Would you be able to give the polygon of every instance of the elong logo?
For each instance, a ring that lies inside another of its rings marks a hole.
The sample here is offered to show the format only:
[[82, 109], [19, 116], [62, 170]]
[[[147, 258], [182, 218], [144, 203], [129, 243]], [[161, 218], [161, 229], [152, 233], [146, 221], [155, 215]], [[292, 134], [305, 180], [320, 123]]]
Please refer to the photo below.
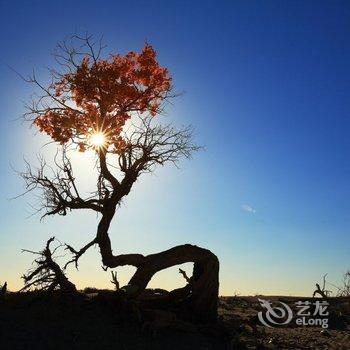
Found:
[[[295, 323], [298, 326], [320, 326], [323, 328], [328, 328], [328, 318], [325, 317], [330, 314], [327, 310], [329, 303], [323, 300], [316, 300], [315, 302], [305, 301], [298, 301], [294, 303], [298, 311], [296, 312]], [[276, 302], [280, 306], [273, 306], [271, 301], [258, 298], [259, 303], [265, 310], [258, 313], [259, 321], [264, 325], [271, 328], [277, 326], [281, 326], [289, 324], [293, 318], [293, 311], [291, 307], [285, 303], [280, 301]]]

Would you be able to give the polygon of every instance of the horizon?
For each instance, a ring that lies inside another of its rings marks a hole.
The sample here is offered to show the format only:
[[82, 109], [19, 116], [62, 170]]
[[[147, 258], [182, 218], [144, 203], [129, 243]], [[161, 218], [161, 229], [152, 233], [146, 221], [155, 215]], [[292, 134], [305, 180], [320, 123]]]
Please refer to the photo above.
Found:
[[[39, 1], [24, 3], [15, 1], [11, 3], [0, 2], [1, 20], [0, 97], [3, 108], [1, 123], [1, 166], [2, 193], [0, 201], [1, 238], [0, 251], [0, 284], [7, 281], [10, 290], [19, 290], [23, 285], [20, 276], [30, 267], [32, 255], [20, 253], [21, 249], [40, 250], [51, 235], [78, 248], [92, 239], [97, 227], [97, 217], [89, 212], [70, 212], [66, 217], [50, 217], [41, 222], [38, 215], [30, 216], [30, 196], [9, 200], [23, 192], [23, 183], [14, 171], [24, 169], [23, 157], [35, 163], [38, 152], [53, 157], [55, 145], [44, 146], [49, 139], [18, 119], [24, 112], [23, 102], [28, 101], [34, 90], [14, 73], [12, 69], [28, 76], [34, 67], [42, 81], [49, 79], [45, 67], [55, 65], [50, 53], [58, 42], [71, 33], [87, 31], [97, 37], [103, 33], [108, 52], [123, 53], [140, 50], [147, 39], [157, 51], [160, 64], [170, 70], [176, 91], [186, 91], [168, 106], [166, 119], [177, 125], [190, 124], [195, 126], [195, 142], [205, 147], [190, 160], [181, 160], [180, 169], [170, 166], [156, 169], [155, 174], [142, 176], [117, 212], [112, 224], [110, 235], [114, 252], [151, 254], [179, 244], [192, 243], [211, 250], [220, 260], [220, 295], [290, 295], [311, 296], [316, 283], [327, 273], [329, 282], [339, 285], [344, 272], [350, 268], [349, 256], [350, 236], [349, 178], [350, 174], [350, 107], [349, 90], [350, 84], [349, 3], [341, 0], [335, 4], [327, 1], [282, 3], [267, 2], [223, 1], [217, 6], [209, 2], [179, 2], [175, 4], [135, 1], [128, 5], [109, 2], [103, 9], [97, 1], [87, 1], [84, 7], [63, 1], [54, 18], [48, 16], [55, 6]], [[67, 274], [78, 287], [112, 288], [110, 273], [101, 270], [101, 259], [96, 248], [80, 259], [78, 272], [72, 265]], [[175, 266], [157, 274], [150, 284], [152, 288], [172, 289], [186, 283]], [[85, 174], [89, 158], [77, 153], [73, 161], [79, 165], [78, 175], [85, 187], [91, 184]], [[120, 285], [126, 284], [134, 268], [117, 268]], [[34, 15], [41, 19], [38, 23], [31, 20]], [[71, 10], [66, 13], [64, 3]]]

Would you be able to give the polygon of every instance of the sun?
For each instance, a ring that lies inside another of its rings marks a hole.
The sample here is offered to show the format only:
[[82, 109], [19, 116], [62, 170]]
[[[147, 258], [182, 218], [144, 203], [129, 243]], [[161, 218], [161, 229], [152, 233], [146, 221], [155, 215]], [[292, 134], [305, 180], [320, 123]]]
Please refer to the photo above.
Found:
[[90, 139], [90, 143], [97, 148], [101, 148], [101, 147], [105, 146], [106, 142], [106, 136], [101, 132], [97, 132], [92, 134], [91, 133]]

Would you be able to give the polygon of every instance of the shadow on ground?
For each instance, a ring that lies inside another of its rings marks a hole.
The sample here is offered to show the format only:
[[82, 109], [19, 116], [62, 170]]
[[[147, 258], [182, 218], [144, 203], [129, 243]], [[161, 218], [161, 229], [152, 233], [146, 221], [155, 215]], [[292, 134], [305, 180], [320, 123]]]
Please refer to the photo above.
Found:
[[[194, 320], [175, 316], [174, 310], [144, 307], [116, 297], [114, 292], [92, 290], [88, 293], [81, 293], [77, 296], [69, 296], [58, 293], [47, 295], [37, 292], [19, 293], [9, 293], [0, 299], [0, 349], [110, 349], [136, 350], [141, 349], [199, 350], [254, 349], [258, 350], [271, 349], [281, 350], [286, 349], [318, 349], [350, 350], [350, 298], [334, 299], [330, 301], [329, 328], [325, 331], [319, 327], [297, 327], [293, 325], [277, 328], [269, 328], [261, 325], [256, 314], [261, 310], [257, 297], [221, 297], [219, 307], [219, 319], [217, 323], [206, 325]], [[290, 305], [295, 303], [296, 298], [288, 297], [266, 297], [282, 301]], [[183, 309], [181, 314], [186, 315]]]

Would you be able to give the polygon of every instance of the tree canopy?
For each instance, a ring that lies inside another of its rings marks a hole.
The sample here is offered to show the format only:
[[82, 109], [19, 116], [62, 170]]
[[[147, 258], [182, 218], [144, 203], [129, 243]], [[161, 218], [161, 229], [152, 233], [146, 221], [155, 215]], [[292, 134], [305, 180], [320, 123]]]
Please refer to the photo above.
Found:
[[63, 144], [70, 142], [78, 144], [80, 150], [83, 151], [92, 146], [89, 138], [96, 133], [102, 134], [105, 138], [103, 146], [111, 152], [119, 153], [127, 145], [121, 134], [125, 122], [131, 118], [133, 113], [147, 113], [153, 117], [160, 112], [163, 100], [167, 98], [171, 90], [171, 77], [167, 69], [158, 64], [156, 52], [150, 44], [146, 43], [140, 52], [131, 51], [124, 55], [118, 54], [110, 54], [108, 58], [101, 58], [102, 45], [96, 51], [89, 41], [87, 47], [89, 51], [78, 52], [66, 45], [61, 45], [61, 52], [55, 56], [57, 61], [66, 69], [64, 73], [52, 70], [53, 81], [47, 88], [41, 87], [46, 93], [31, 110], [34, 116], [33, 121], [39, 130], [49, 135], [53, 140]]

